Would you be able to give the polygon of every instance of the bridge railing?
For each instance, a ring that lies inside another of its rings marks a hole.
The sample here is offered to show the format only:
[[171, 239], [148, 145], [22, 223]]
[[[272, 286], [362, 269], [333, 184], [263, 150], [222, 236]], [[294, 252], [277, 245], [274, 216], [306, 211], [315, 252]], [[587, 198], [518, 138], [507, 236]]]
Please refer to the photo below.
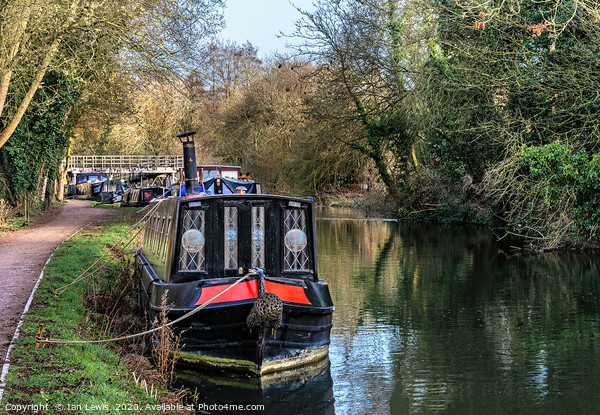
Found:
[[72, 155], [70, 157], [68, 170], [82, 172], [87, 171], [110, 172], [152, 171], [175, 170], [183, 168], [183, 156], [179, 155], [166, 155], [162, 156], [148, 155]]

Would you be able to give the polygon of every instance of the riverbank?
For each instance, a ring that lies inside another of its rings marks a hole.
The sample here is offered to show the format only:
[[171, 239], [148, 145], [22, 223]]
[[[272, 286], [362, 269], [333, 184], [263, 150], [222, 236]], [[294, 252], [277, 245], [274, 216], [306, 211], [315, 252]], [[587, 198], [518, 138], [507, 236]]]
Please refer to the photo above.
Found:
[[0, 299], [0, 314], [2, 318], [0, 322], [0, 356], [6, 356], [7, 349], [29, 297], [46, 263], [61, 242], [85, 226], [94, 223], [99, 223], [124, 214], [118, 210], [110, 210], [90, 209], [90, 204], [82, 201], [69, 201], [69, 202], [53, 208], [46, 215], [38, 217], [37, 223], [31, 225], [25, 228], [0, 235], [0, 284], [3, 294]]
[[391, 197], [387, 196], [384, 192], [346, 192], [340, 191], [328, 194], [319, 199], [320, 207], [336, 207], [347, 208], [358, 212], [368, 218], [382, 218], [413, 222], [445, 225], [449, 224], [472, 225], [479, 226], [489, 229], [491, 234], [495, 235], [499, 243], [517, 249], [539, 252], [562, 251], [595, 251], [600, 249], [599, 244], [578, 234], [573, 230], [566, 229], [561, 235], [532, 236], [527, 234], [528, 230], [523, 226], [517, 225], [510, 226], [498, 217], [487, 207], [465, 199], [454, 199], [441, 203], [422, 205], [410, 211], [398, 206]]
[[[161, 408], [175, 408], [170, 413], [187, 413], [175, 404], [172, 394], [167, 394], [165, 389], [156, 397], [149, 396], [157, 387], [142, 387], [152, 383], [150, 379], [140, 382], [141, 373], [151, 376], [149, 364], [140, 354], [140, 339], [124, 344], [49, 345], [45, 347], [36, 347], [37, 332], [42, 328], [42, 337], [70, 340], [95, 339], [111, 337], [126, 330], [130, 333], [140, 330], [139, 318], [134, 318], [135, 299], [126, 295], [128, 282], [132, 284], [130, 263], [131, 252], [123, 257], [113, 248], [117, 261], [111, 261], [92, 277], [70, 287], [57, 297], [54, 290], [69, 284], [120, 238], [128, 232], [136, 219], [131, 217], [120, 217], [106, 224], [87, 228], [60, 245], [46, 266], [29, 311], [25, 316], [10, 356], [11, 364], [6, 379], [6, 385], [0, 408], [0, 414], [16, 413], [10, 408], [46, 408], [45, 413], [88, 413], [89, 409], [110, 413], [161, 414]], [[117, 307], [131, 310], [128, 314], [117, 313]]]
[[321, 207], [336, 207], [349, 208], [360, 212], [366, 217], [376, 217], [409, 221], [448, 224], [452, 223], [461, 224], [468, 224], [488, 226], [498, 226], [491, 214], [480, 207], [476, 207], [462, 201], [449, 201], [445, 203], [423, 205], [416, 209], [408, 210], [397, 205], [395, 201], [381, 189], [365, 191], [341, 191], [331, 192], [320, 196], [318, 200]]
[[379, 217], [399, 219], [394, 201], [387, 195], [383, 189], [371, 189], [367, 190], [359, 189], [337, 189], [317, 196], [317, 205], [320, 207], [329, 207], [348, 208], [360, 212], [366, 217]]

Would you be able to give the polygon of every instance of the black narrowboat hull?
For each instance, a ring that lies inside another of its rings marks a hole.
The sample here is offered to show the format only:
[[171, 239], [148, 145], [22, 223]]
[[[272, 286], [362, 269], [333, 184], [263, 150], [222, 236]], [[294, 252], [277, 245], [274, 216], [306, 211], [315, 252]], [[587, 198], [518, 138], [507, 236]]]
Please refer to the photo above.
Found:
[[126, 190], [123, 195], [121, 201], [121, 206], [128, 207], [137, 207], [144, 206], [150, 203], [153, 199], [163, 197], [169, 188], [157, 186], [152, 187], [134, 188]]
[[327, 357], [329, 344], [329, 332], [331, 328], [331, 314], [312, 313], [308, 310], [295, 310], [291, 307], [284, 306], [282, 325], [273, 333], [270, 328], [260, 327], [251, 332], [246, 326], [246, 319], [252, 304], [243, 306], [226, 306], [204, 312], [186, 324], [182, 322], [175, 330], [182, 334], [183, 347], [178, 353], [180, 363], [186, 365], [200, 365], [220, 370], [229, 370], [258, 375], [290, 369], [318, 361]]
[[[181, 335], [182, 348], [177, 351], [179, 364], [189, 366], [201, 366], [217, 370], [233, 371], [254, 376], [286, 370], [327, 359], [332, 323], [333, 304], [326, 283], [284, 278], [271, 278], [267, 276], [265, 280], [267, 291], [275, 293], [283, 303], [282, 324], [275, 330], [262, 326], [249, 329], [246, 322], [257, 295], [257, 282], [255, 277], [240, 283], [205, 308], [174, 326], [174, 331]], [[159, 314], [161, 298], [166, 291], [166, 303], [170, 305], [168, 315], [170, 320], [176, 319], [209, 300], [236, 281], [238, 277], [218, 278], [187, 282], [165, 283], [156, 276], [140, 250], [136, 255], [136, 272], [139, 282], [140, 300], [151, 321]]]

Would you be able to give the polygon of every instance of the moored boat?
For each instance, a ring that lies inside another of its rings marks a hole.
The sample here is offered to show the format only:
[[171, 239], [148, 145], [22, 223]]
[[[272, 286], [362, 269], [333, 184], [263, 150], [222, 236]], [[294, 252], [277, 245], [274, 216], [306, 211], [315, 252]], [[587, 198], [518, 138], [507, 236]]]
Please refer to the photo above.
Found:
[[[160, 312], [161, 298], [165, 295], [171, 321], [182, 316], [230, 288], [209, 305], [174, 326], [174, 330], [182, 336], [183, 347], [177, 351], [180, 363], [257, 375], [298, 367], [327, 357], [334, 308], [327, 284], [319, 279], [317, 274], [313, 203], [312, 199], [252, 193], [224, 194], [199, 193], [192, 132], [179, 135], [184, 144], [184, 152], [187, 196], [156, 201], [145, 229], [143, 246], [136, 254], [136, 274], [139, 282], [140, 300], [151, 320]], [[245, 274], [247, 279], [234, 285]]]

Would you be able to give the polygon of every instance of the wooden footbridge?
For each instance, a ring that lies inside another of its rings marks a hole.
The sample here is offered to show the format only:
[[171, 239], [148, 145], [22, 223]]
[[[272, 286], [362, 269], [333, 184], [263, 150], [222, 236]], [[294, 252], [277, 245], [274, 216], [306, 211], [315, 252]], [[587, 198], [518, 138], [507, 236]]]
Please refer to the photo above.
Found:
[[75, 174], [87, 173], [128, 174], [152, 173], [161, 174], [173, 174], [184, 167], [183, 156], [179, 155], [166, 155], [162, 156], [148, 155], [73, 155], [63, 162], [63, 167], [68, 173]]

